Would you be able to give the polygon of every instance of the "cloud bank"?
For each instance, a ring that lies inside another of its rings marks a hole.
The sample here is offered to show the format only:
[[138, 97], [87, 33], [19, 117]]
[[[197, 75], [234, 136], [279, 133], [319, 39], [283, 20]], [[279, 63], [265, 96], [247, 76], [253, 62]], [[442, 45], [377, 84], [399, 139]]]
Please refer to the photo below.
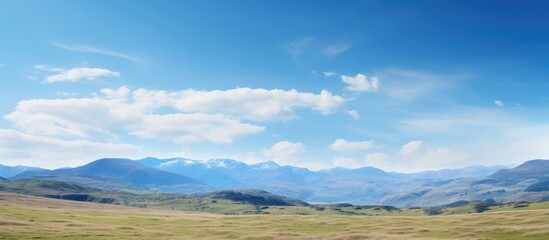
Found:
[[197, 142], [224, 143], [231, 143], [237, 138], [262, 132], [265, 127], [250, 123], [242, 122], [247, 120], [256, 122], [285, 121], [297, 118], [297, 109], [310, 109], [325, 115], [333, 113], [345, 104], [345, 100], [326, 91], [316, 94], [293, 91], [240, 88], [227, 90], [199, 91], [191, 89], [180, 91], [171, 91], [138, 89], [133, 91], [125, 87], [116, 89], [103, 89], [93, 97], [83, 98], [48, 99], [32, 99], [19, 102], [13, 112], [3, 117], [13, 123], [15, 127], [27, 133], [46, 136], [80, 139], [116, 139], [121, 135], [128, 134], [144, 138], [166, 140], [182, 144]]

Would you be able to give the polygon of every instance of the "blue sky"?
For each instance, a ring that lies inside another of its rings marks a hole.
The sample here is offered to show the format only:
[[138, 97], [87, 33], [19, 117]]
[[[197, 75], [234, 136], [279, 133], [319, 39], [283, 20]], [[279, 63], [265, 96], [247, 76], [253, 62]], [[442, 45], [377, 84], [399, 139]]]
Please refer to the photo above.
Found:
[[433, 169], [462, 167], [476, 164], [491, 165], [516, 164], [534, 158], [549, 158], [549, 80], [549, 16], [549, 5], [543, 1], [166, 1], [159, 2], [109, 1], [2, 1], [0, 8], [0, 165], [30, 165], [51, 168], [80, 165], [101, 157], [145, 157], [232, 158], [251, 163], [269, 160], [313, 169], [370, 166], [405, 172]]

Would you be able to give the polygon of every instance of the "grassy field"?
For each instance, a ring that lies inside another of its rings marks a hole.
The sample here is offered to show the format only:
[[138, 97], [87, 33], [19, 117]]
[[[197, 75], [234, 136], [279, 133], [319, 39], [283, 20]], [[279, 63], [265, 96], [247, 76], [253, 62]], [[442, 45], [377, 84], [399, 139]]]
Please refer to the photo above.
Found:
[[464, 214], [429, 216], [357, 216], [327, 215], [242, 215], [238, 216], [204, 213], [124, 207], [112, 205], [51, 199], [7, 193], [0, 193], [0, 239], [57, 239], [61, 238], [76, 239], [95, 239], [99, 238], [118, 239], [132, 239], [136, 238], [149, 239], [369, 239], [446, 239], [450, 238], [471, 239], [549, 239], [549, 209], [533, 206], [507, 209], [503, 207], [492, 212], [476, 214]]
[[198, 198], [180, 199], [157, 202], [151, 202], [147, 204], [147, 208], [157, 209], [172, 210], [213, 213], [231, 215], [269, 214], [270, 215], [333, 215], [366, 216], [416, 216], [425, 215], [422, 209], [398, 209], [385, 206], [356, 206], [344, 204], [300, 206], [273, 206], [257, 205], [242, 203], [221, 199], [214, 199], [207, 197], [205, 198]]

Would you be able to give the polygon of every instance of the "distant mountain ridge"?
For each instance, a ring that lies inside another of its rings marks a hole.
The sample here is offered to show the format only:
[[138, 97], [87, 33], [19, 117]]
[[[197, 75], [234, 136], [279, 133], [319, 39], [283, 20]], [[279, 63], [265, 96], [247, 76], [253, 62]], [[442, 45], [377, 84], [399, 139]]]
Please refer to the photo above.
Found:
[[0, 177], [7, 178], [14, 176], [23, 172], [30, 171], [36, 171], [43, 170], [45, 169], [35, 167], [23, 166], [9, 166], [1, 165], [0, 163]]
[[194, 160], [183, 158], [157, 159], [151, 157], [135, 161], [163, 170], [185, 175], [205, 183], [212, 188], [217, 190], [230, 189], [260, 189], [274, 193], [300, 199], [309, 202], [347, 202], [361, 204], [379, 204], [381, 198], [405, 186], [410, 186], [409, 181], [421, 185], [432, 185], [441, 184], [440, 180], [457, 179], [467, 177], [484, 177], [501, 169], [501, 167], [472, 166], [460, 169], [446, 169], [438, 171], [430, 171], [411, 174], [388, 172], [372, 167], [365, 167], [356, 169], [336, 168], [318, 171], [311, 171], [307, 169], [290, 166], [281, 166], [271, 161], [250, 165], [231, 159], [217, 159], [205, 161]]
[[510, 179], [530, 179], [528, 178], [540, 179], [549, 178], [549, 160], [542, 160], [538, 159], [536, 160], [531, 160], [524, 163], [515, 168], [509, 169], [502, 169], [491, 175], [487, 178], [492, 178], [501, 180]]
[[281, 166], [272, 161], [255, 164], [247, 164], [233, 159], [215, 159], [203, 161], [181, 158], [160, 159], [149, 157], [140, 160], [118, 159], [101, 159], [80, 167], [54, 170], [28, 171], [9, 178], [12, 179], [36, 178], [78, 183], [84, 186], [105, 189], [141, 188], [176, 193], [192, 193], [228, 190], [243, 191], [250, 189], [257, 189], [313, 203], [329, 203], [378, 204], [398, 206], [430, 206], [451, 204], [455, 202], [483, 200], [497, 202], [524, 201], [538, 201], [549, 200], [548, 184], [549, 160], [536, 160], [528, 161], [515, 168], [509, 169], [501, 169], [497, 167], [474, 166], [458, 169], [447, 169], [414, 173], [402, 173], [388, 172], [372, 167], [365, 167], [356, 169], [336, 168], [318, 171], [291, 166]]
[[530, 160], [514, 168], [500, 170], [495, 173], [485, 177], [479, 178], [467, 178], [446, 180], [439, 184], [426, 184], [422, 186], [412, 185], [394, 191], [381, 199], [382, 203], [390, 205], [403, 206], [424, 206], [443, 205], [461, 201], [473, 201], [477, 200], [501, 203], [523, 201], [532, 202], [549, 201], [549, 187], [547, 187], [549, 178], [549, 160]]
[[30, 179], [34, 178], [41, 179], [47, 179], [74, 182], [93, 187], [104, 188], [101, 184], [114, 188], [131, 187], [137, 186], [157, 188], [170, 191], [167, 186], [188, 186], [204, 188], [201, 183], [191, 178], [170, 172], [163, 171], [152, 167], [148, 167], [130, 159], [124, 159], [107, 158], [97, 160], [83, 166], [72, 168], [67, 168], [52, 170], [28, 171], [12, 177], [12, 179]]

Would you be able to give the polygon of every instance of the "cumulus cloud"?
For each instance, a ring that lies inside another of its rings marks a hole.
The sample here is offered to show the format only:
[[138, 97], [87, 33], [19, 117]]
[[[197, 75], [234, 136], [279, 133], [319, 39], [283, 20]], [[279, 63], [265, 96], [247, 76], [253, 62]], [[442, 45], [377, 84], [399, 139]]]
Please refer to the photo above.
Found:
[[115, 139], [119, 131], [146, 138], [169, 140], [178, 143], [198, 142], [205, 141], [216, 143], [231, 143], [235, 138], [264, 131], [264, 127], [242, 123], [238, 120], [220, 114], [190, 113], [154, 114], [159, 108], [170, 106], [163, 102], [159, 102], [154, 99], [143, 99], [133, 94], [128, 88], [123, 87], [115, 90], [105, 88], [97, 96], [90, 98], [52, 99], [39, 99], [27, 100], [19, 102], [15, 111], [5, 116], [5, 119], [12, 121], [16, 127], [28, 133], [47, 136], [91, 139], [96, 138], [108, 138]]
[[107, 143], [83, 140], [65, 140], [49, 137], [33, 135], [10, 129], [0, 129], [0, 156], [3, 164], [12, 165], [28, 165], [48, 168], [52, 168], [64, 166], [75, 166], [84, 164], [92, 160], [105, 157], [141, 157], [142, 149], [136, 145], [117, 143]]
[[408, 156], [415, 153], [419, 152], [421, 149], [423, 144], [422, 141], [412, 141], [403, 145], [400, 151], [399, 152], [400, 155], [404, 156]]
[[346, 113], [353, 118], [358, 120], [359, 118], [360, 120], [360, 115], [356, 110], [352, 109], [353, 110], [348, 110]]
[[267, 157], [270, 158], [280, 164], [285, 165], [291, 165], [298, 166], [303, 165], [303, 159], [300, 159], [306, 151], [305, 145], [301, 143], [295, 143], [287, 141], [282, 141], [273, 145], [268, 149], [263, 150], [263, 154]]
[[336, 151], [350, 151], [367, 150], [371, 149], [375, 146], [373, 141], [363, 141], [359, 142], [353, 141], [348, 141], [344, 139], [336, 139], [329, 147], [331, 150]]
[[264, 127], [257, 126], [243, 123], [237, 120], [228, 118], [220, 114], [212, 115], [200, 113], [192, 114], [176, 114], [154, 115], [145, 115], [142, 122], [129, 127], [130, 133], [141, 137], [155, 139], [163, 139], [178, 143], [200, 142], [205, 141], [216, 143], [232, 143], [234, 139], [240, 136], [259, 133], [263, 131]]
[[[125, 87], [116, 89], [103, 89], [92, 97], [84, 98], [50, 99], [37, 99], [25, 100], [18, 103], [14, 112], [3, 117], [14, 123], [15, 127], [31, 134], [59, 137], [92, 139], [99, 138], [115, 139], [121, 134], [130, 134], [145, 138], [162, 139], [180, 143], [195, 142], [230, 143], [239, 137], [262, 132], [264, 127], [242, 122], [242, 120], [267, 121], [276, 121], [289, 120], [297, 117], [296, 109], [303, 108], [313, 109], [323, 114], [330, 114], [344, 104], [345, 100], [326, 91], [316, 94], [292, 91], [240, 88], [223, 91], [199, 91], [190, 89], [176, 92], [139, 89], [133, 91]], [[160, 109], [164, 113], [159, 115]]]
[[377, 77], [373, 77], [369, 79], [363, 74], [360, 74], [360, 73], [353, 77], [351, 76], [342, 75], [341, 78], [342, 81], [347, 84], [346, 90], [353, 92], [375, 92], [379, 89], [380, 83], [379, 79]]
[[43, 71], [54, 72], [55, 74], [45, 77], [45, 82], [48, 83], [62, 82], [65, 81], [72, 82], [76, 82], [83, 79], [89, 80], [93, 80], [99, 77], [119, 77], [121, 73], [112, 71], [107, 69], [97, 68], [89, 68], [85, 67], [81, 68], [74, 68], [67, 70], [59, 68], [52, 68], [42, 65], [37, 65], [33, 67], [37, 70]]
[[319, 94], [307, 93], [299, 92], [295, 90], [281, 90], [277, 89], [269, 90], [265, 89], [238, 88], [234, 89], [207, 91], [202, 91], [191, 89], [175, 92], [160, 91], [140, 89], [136, 90], [133, 94], [136, 101], [146, 103], [150, 105], [160, 104], [172, 106], [178, 110], [184, 112], [220, 113], [242, 119], [257, 121], [284, 121], [293, 119], [297, 117], [295, 110], [302, 108], [308, 108], [319, 112], [324, 115], [331, 114], [345, 104], [345, 100], [340, 96], [334, 95], [328, 91], [324, 90]]
[[500, 100], [495, 100], [494, 103], [497, 107], [504, 107], [504, 103]]

